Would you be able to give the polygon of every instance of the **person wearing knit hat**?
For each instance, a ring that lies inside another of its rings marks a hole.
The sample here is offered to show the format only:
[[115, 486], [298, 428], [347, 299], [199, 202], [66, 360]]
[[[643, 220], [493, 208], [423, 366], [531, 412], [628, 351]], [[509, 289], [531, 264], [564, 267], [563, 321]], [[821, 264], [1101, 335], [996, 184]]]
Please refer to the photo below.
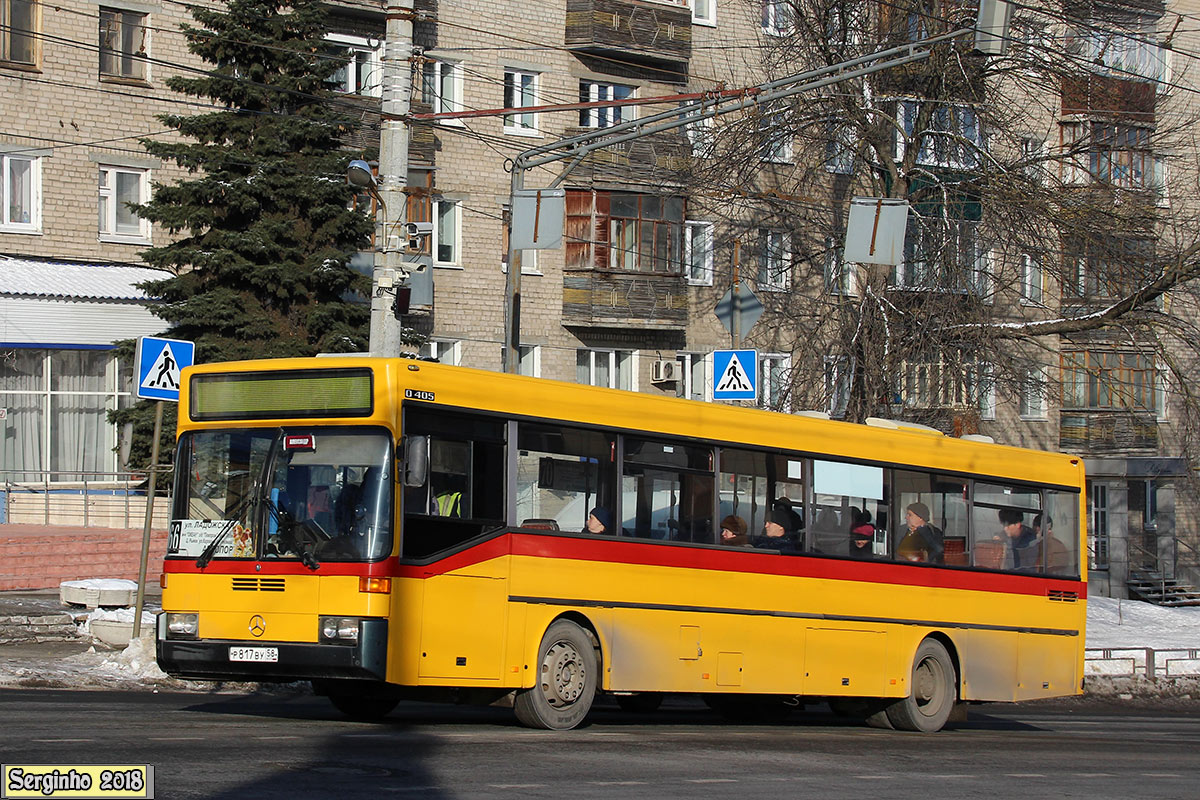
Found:
[[800, 517], [789, 507], [782, 504], [777, 504], [766, 516], [762, 535], [756, 537], [753, 542], [755, 547], [775, 549], [794, 550], [799, 549], [798, 536], [797, 532], [801, 525]]
[[721, 544], [729, 546], [749, 546], [747, 522], [741, 517], [734, 515], [728, 515], [721, 522]]
[[930, 510], [925, 503], [918, 501], [910, 504], [906, 507], [905, 518], [907, 530], [897, 546], [897, 556], [902, 560], [935, 563], [941, 563], [943, 556], [943, 532], [930, 522]]
[[612, 514], [608, 509], [601, 507], [595, 507], [589, 513], [584, 530], [585, 533], [602, 534], [610, 532], [612, 521]]

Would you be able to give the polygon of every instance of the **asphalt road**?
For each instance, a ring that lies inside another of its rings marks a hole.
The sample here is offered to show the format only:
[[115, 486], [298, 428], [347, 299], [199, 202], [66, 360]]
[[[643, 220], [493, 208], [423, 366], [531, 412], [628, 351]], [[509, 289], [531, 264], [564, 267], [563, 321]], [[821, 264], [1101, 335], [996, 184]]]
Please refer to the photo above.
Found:
[[1144, 798], [1190, 800], [1200, 797], [1200, 710], [1167, 707], [1137, 710], [1092, 704], [977, 707], [965, 722], [933, 735], [874, 730], [816, 709], [772, 725], [728, 725], [695, 701], [670, 702], [654, 715], [628, 714], [608, 705], [595, 711], [586, 727], [563, 733], [526, 730], [503, 709], [403, 704], [382, 723], [355, 723], [344, 718], [322, 699], [301, 694], [251, 695], [0, 689], [0, 762], [7, 764], [154, 764], [157, 798], [435, 797], [440, 798], [764, 798], [799, 797], [879, 800], [883, 798]]

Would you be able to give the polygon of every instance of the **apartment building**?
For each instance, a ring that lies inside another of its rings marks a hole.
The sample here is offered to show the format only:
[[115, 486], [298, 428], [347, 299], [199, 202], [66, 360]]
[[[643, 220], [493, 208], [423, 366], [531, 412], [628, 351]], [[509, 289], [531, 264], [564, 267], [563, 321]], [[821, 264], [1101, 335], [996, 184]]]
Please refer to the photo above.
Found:
[[[1018, 12], [1010, 61], [984, 63], [946, 45], [931, 62], [904, 65], [777, 104], [753, 107], [530, 171], [525, 186], [546, 187], [568, 167], [563, 248], [522, 252], [521, 372], [541, 377], [710, 400], [713, 350], [734, 342], [713, 311], [736, 277], [754, 291], [765, 312], [740, 345], [759, 350], [760, 404], [778, 410], [911, 418], [953, 434], [982, 433], [1003, 442], [1079, 452], [1089, 470], [1093, 575], [1100, 590], [1120, 596], [1132, 567], [1169, 573], [1195, 563], [1194, 499], [1182, 393], [1161, 360], [1171, 356], [1130, 326], [1047, 336], [992, 351], [987, 337], [942, 348], [935, 334], [915, 326], [885, 348], [895, 314], [933, 306], [945, 317], [994, 326], [1081, 316], [1110, 304], [1150, 269], [1166, 231], [1162, 218], [1184, 219], [1192, 206], [1186, 156], [1196, 150], [1177, 134], [1164, 152], [1162, 120], [1189, 114], [1188, 76], [1166, 53], [1190, 42], [1165, 7], [1097, 5]], [[969, 24], [970, 10], [883, 5], [797, 4], [781, 0], [569, 0], [523, 3], [417, 1], [407, 218], [433, 223], [407, 324], [430, 337], [423, 351], [444, 361], [499, 371], [502, 364], [510, 175], [505, 162], [525, 149], [674, 108], [703, 93], [744, 88]], [[138, 197], [169, 171], [141, 156], [130, 134], [155, 132], [154, 114], [187, 107], [161, 80], [188, 59], [176, 30], [186, 11], [169, 0], [49, 8], [26, 0], [0, 0], [7, 15], [0, 61], [4, 126], [6, 212], [25, 202], [30, 215], [0, 225], [0, 253], [49, 262], [135, 263], [137, 250], [163, 234], [121, 214], [120, 198]], [[377, 138], [385, 5], [371, 2], [337, 5], [329, 36], [347, 55], [336, 88], [361, 108], [362, 127], [349, 144], [369, 150]], [[907, 196], [913, 207], [904, 262], [890, 267], [851, 264], [841, 257], [849, 198], [858, 194]], [[1055, 224], [1015, 226], [995, 176], [1019, 173], [1010, 191], [1110, 205], [1114, 222], [1104, 237]], [[1190, 308], [1190, 297], [1178, 291], [1157, 306], [1166, 315]], [[482, 116], [423, 119], [422, 114], [506, 109]], [[37, 168], [24, 195], [8, 175]], [[8, 351], [38, 349], [0, 330]], [[38, 32], [34, 37], [13, 33], [22, 19]], [[1175, 350], [1175, 365], [1190, 365], [1186, 351]], [[55, 114], [24, 114], [28, 108], [63, 109]], [[121, 384], [108, 402], [126, 402]]]

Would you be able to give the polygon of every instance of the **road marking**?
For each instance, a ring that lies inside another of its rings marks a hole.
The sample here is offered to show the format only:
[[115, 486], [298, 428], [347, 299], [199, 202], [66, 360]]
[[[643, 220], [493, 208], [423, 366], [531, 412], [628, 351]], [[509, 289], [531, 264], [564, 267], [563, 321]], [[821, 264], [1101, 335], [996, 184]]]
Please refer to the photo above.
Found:
[[1035, 773], [1006, 773], [1004, 777], [1023, 778], [1043, 778], [1047, 777], [1043, 774]]
[[490, 788], [503, 789], [520, 789], [543, 788], [547, 788], [549, 784], [532, 783], [534, 784], [489, 784]]
[[706, 779], [687, 779], [686, 782], [700, 784], [723, 783], [730, 783], [739, 782], [735, 779], [710, 778]]
[[95, 739], [87, 738], [56, 738], [52, 739], [33, 739], [32, 741], [40, 743], [70, 743], [91, 742]]
[[1115, 774], [1098, 772], [1096, 773], [1072, 773], [1073, 777], [1088, 778], [1106, 778], [1115, 777]]
[[646, 782], [636, 781], [589, 781], [590, 784], [601, 786], [635, 786], [648, 785]]
[[1142, 773], [1142, 776], [1147, 777], [1179, 778], [1184, 777], [1180, 774], [1176, 773]]

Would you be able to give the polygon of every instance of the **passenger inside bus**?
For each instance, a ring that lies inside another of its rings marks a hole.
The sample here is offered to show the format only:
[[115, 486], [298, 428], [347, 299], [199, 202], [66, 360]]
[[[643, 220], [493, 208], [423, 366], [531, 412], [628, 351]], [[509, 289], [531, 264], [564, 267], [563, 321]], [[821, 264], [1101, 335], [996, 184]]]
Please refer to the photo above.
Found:
[[727, 546], [740, 547], [749, 547], [748, 524], [742, 517], [734, 515], [728, 515], [721, 521], [720, 543]]
[[993, 538], [999, 541], [1006, 541], [1005, 568], [1024, 571], [1035, 570], [1038, 566], [1041, 540], [1037, 532], [1031, 527], [1024, 524], [1024, 514], [1020, 510], [1007, 508], [998, 509], [998, 517], [1004, 533]]
[[849, 553], [852, 558], [873, 558], [873, 543], [875, 531], [870, 512], [855, 507], [851, 509], [851, 523]]
[[897, 546], [897, 556], [902, 560], [931, 563], [943, 563], [943, 532], [931, 523], [929, 507], [924, 503], [919, 501], [908, 505], [905, 513], [906, 527]]
[[756, 537], [753, 543], [755, 547], [764, 548], [795, 551], [801, 549], [800, 536], [801, 523], [797, 514], [788, 506], [781, 504], [776, 504], [772, 511], [767, 515], [762, 535]]
[[601, 507], [595, 507], [590, 511], [584, 527], [582, 533], [600, 534], [611, 533], [612, 518], [612, 514], [608, 509]]

